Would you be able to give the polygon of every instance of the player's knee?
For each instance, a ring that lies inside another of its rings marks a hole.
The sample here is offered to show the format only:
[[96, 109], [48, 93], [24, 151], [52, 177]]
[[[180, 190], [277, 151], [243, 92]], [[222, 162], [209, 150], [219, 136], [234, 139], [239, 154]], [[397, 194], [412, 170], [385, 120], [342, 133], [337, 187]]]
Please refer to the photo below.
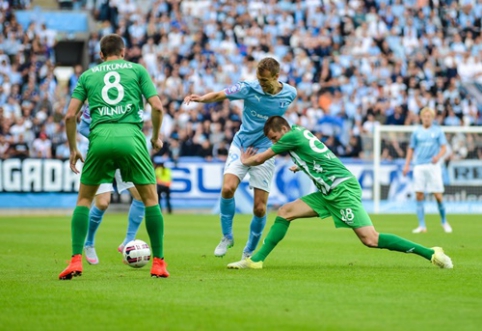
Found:
[[293, 211], [289, 203], [280, 207], [278, 210], [277, 216], [281, 217], [289, 221], [293, 220]]
[[95, 202], [96, 207], [101, 210], [106, 210], [108, 207], [110, 203], [110, 201], [104, 199], [100, 199]]
[[233, 186], [228, 184], [224, 184], [222, 188], [222, 197], [225, 198], [231, 198], [233, 197], [236, 190], [236, 186]]
[[253, 210], [253, 214], [258, 217], [263, 217], [266, 213], [266, 205], [262, 203], [259, 203], [255, 205]]

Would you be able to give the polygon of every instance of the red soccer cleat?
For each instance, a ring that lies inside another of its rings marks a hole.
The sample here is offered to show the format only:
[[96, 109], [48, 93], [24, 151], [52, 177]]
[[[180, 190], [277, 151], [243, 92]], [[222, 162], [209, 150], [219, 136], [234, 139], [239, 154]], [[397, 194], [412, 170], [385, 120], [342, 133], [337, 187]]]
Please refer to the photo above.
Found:
[[164, 259], [159, 258], [155, 257], [154, 256], [153, 263], [151, 270], [151, 277], [161, 278], [159, 277], [165, 278], [169, 277], [169, 273], [166, 268], [167, 268], [167, 264], [164, 260]]
[[74, 277], [83, 275], [82, 274], [82, 254], [78, 254], [73, 256], [69, 265], [65, 270], [63, 270], [59, 277], [60, 280], [69, 280], [73, 278]]

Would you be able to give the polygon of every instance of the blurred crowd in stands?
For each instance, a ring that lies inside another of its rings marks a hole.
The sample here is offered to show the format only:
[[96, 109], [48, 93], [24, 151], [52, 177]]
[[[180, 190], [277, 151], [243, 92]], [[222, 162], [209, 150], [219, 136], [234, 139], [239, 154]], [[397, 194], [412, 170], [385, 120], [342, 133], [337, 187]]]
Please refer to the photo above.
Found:
[[[476, 99], [482, 95], [478, 87], [482, 80], [482, 0], [281, 0], [207, 1], [145, 0], [73, 1], [85, 10], [91, 11], [97, 24], [88, 44], [90, 67], [99, 63], [99, 40], [104, 34], [115, 33], [122, 35], [127, 45], [127, 60], [144, 64], [151, 75], [164, 102], [166, 112], [162, 129], [165, 146], [157, 155], [176, 159], [181, 156], [200, 156], [209, 160], [214, 158], [225, 159], [234, 134], [239, 128], [242, 115], [242, 102], [224, 102], [217, 104], [182, 104], [183, 98], [190, 93], [200, 94], [220, 90], [241, 80], [254, 80], [257, 61], [268, 56], [276, 58], [281, 64], [280, 81], [297, 87], [298, 97], [286, 115], [289, 120], [313, 130], [338, 156], [368, 158], [371, 152], [370, 140], [375, 126], [382, 124], [410, 125], [419, 123], [418, 111], [425, 106], [435, 108], [439, 125], [470, 126], [482, 124], [481, 108]], [[0, 156], [7, 157], [67, 158], [68, 152], [63, 119], [71, 92], [84, 68], [78, 64], [66, 85], [59, 82], [54, 74], [56, 33], [41, 22], [32, 22], [25, 30], [17, 21], [9, 1], [0, 0]], [[383, 158], [405, 157], [406, 145], [398, 144], [396, 140], [384, 143]], [[151, 129], [149, 109], [146, 108], [144, 131], [148, 138]], [[85, 150], [88, 142], [79, 136], [79, 142]], [[482, 149], [475, 141], [475, 153], [481, 153]]]

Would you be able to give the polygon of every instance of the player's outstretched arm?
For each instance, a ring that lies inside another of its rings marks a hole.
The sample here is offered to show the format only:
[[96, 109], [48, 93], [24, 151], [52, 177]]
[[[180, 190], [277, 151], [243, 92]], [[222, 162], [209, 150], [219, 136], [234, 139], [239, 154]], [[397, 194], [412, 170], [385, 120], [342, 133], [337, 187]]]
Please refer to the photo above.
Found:
[[80, 152], [78, 151], [77, 146], [76, 136], [77, 132], [77, 116], [84, 102], [76, 98], [72, 98], [69, 104], [66, 116], [65, 117], [66, 127], [66, 131], [69, 145], [70, 153], [70, 167], [73, 172], [77, 174], [79, 172], [76, 167], [76, 163], [79, 159], [83, 162], [83, 158]]
[[157, 95], [151, 97], [147, 100], [150, 105], [152, 109], [151, 114], [151, 119], [153, 128], [152, 131], [151, 143], [154, 151], [157, 151], [163, 147], [163, 143], [160, 137], [160, 129], [162, 125], [164, 111], [163, 113], [163, 106], [160, 99]]
[[241, 157], [241, 161], [244, 165], [249, 166], [256, 166], [262, 164], [267, 160], [271, 158], [276, 155], [272, 149], [270, 148], [262, 153], [256, 154], [257, 150], [251, 147], [250, 147], [246, 150], [242, 150]]
[[191, 102], [206, 103], [210, 103], [222, 101], [226, 99], [227, 98], [226, 94], [223, 89], [222, 91], [215, 92], [211, 92], [201, 96], [195, 94], [191, 94], [191, 95], [185, 97], [184, 101], [187, 105]]

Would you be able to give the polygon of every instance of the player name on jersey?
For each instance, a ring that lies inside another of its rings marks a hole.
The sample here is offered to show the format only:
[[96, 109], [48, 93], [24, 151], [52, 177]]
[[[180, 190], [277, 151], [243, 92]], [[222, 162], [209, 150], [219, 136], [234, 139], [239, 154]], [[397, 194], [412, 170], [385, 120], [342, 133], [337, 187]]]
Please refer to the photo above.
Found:
[[93, 73], [104, 71], [110, 71], [122, 69], [129, 69], [133, 68], [132, 63], [126, 62], [121, 63], [103, 64], [102, 64], [95, 67], [91, 69]]

